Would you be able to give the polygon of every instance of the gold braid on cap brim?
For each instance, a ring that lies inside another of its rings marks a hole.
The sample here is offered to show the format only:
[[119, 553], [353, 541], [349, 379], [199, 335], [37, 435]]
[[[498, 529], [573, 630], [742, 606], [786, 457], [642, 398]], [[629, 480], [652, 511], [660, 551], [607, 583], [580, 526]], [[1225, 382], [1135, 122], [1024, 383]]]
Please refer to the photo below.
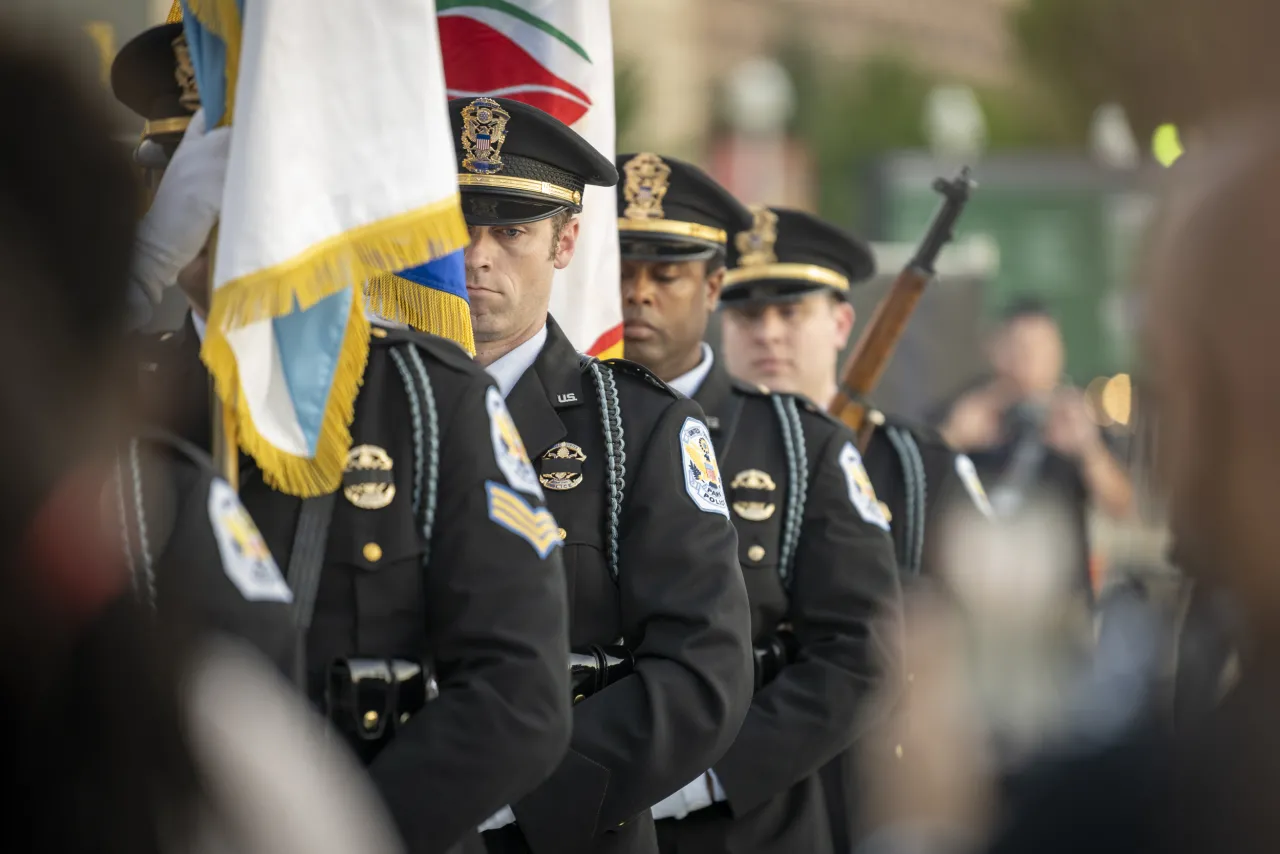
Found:
[[579, 207], [582, 202], [582, 193], [562, 186], [539, 180], [511, 176], [458, 173], [458, 182], [461, 187], [488, 187], [496, 189], [516, 190], [529, 192]]
[[815, 265], [799, 263], [770, 263], [734, 268], [725, 273], [724, 287], [764, 280], [787, 280], [811, 282], [844, 291], [850, 289], [850, 283], [847, 277], [833, 270]]
[[660, 219], [618, 218], [618, 227], [620, 232], [651, 232], [698, 239], [722, 245], [727, 241], [726, 231], [701, 224], [672, 220]]

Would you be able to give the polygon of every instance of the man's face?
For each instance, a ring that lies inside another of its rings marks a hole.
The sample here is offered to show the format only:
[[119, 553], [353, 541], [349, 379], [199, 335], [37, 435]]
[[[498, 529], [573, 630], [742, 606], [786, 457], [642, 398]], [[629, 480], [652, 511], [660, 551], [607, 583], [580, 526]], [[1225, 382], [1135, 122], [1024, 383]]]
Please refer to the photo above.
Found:
[[622, 263], [621, 280], [626, 356], [647, 366], [664, 380], [671, 380], [690, 369], [688, 362], [699, 352], [708, 319], [717, 302], [724, 274], [723, 267], [707, 277], [705, 261], [664, 262], [627, 260]]
[[808, 293], [797, 300], [784, 302], [753, 302], [743, 305], [726, 305], [723, 315], [723, 349], [728, 371], [735, 376], [780, 391], [806, 394], [822, 405], [834, 379], [836, 358], [848, 341], [854, 319], [852, 307], [824, 291]]
[[518, 336], [524, 331], [545, 321], [554, 272], [567, 266], [573, 255], [579, 226], [575, 218], [565, 224], [558, 238], [553, 241], [554, 226], [552, 218], [532, 223], [506, 226], [469, 226], [470, 244], [464, 252], [467, 289], [476, 342], [499, 341]]
[[1065, 362], [1065, 351], [1059, 327], [1053, 319], [1040, 315], [1029, 315], [1011, 320], [995, 336], [990, 351], [992, 365], [997, 375], [1012, 382], [1021, 394], [1028, 396], [1042, 396], [1052, 391], [1060, 384]]

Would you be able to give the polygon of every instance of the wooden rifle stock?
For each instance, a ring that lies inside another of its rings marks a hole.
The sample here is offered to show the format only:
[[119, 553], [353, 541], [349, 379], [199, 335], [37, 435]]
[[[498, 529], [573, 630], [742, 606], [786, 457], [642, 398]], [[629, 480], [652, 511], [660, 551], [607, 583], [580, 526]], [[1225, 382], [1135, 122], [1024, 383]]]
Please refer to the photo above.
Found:
[[955, 225], [964, 209], [976, 184], [970, 179], [970, 170], [966, 166], [954, 180], [936, 179], [933, 188], [943, 196], [943, 201], [912, 259], [899, 274], [862, 333], [845, 367], [843, 376], [828, 410], [857, 434], [860, 449], [865, 449], [875, 425], [868, 418], [866, 398], [876, 387], [926, 287], [934, 278], [937, 259], [941, 251], [953, 238]]

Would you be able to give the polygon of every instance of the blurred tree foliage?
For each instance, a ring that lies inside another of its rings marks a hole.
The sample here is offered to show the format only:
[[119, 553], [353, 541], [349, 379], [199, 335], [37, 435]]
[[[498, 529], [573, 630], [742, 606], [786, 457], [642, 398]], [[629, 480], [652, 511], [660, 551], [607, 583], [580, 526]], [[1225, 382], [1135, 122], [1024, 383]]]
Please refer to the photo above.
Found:
[[614, 77], [615, 81], [615, 116], [618, 151], [627, 151], [635, 148], [630, 142], [630, 136], [641, 108], [643, 96], [643, 81], [639, 66], [635, 60], [615, 55]]
[[[815, 159], [819, 191], [819, 213], [832, 221], [861, 230], [867, 229], [864, 175], [878, 157], [890, 151], [927, 148], [924, 118], [927, 96], [942, 79], [899, 56], [880, 55], [854, 66], [826, 63], [797, 42], [780, 52], [779, 58], [792, 75], [798, 93], [793, 132], [809, 145]], [[1080, 123], [1069, 121], [1041, 91], [1030, 87], [985, 87], [973, 86], [986, 119], [988, 150], [1079, 145], [1086, 137]]]
[[1050, 87], [1075, 122], [1086, 121], [1099, 104], [1115, 101], [1125, 107], [1138, 139], [1148, 139], [1156, 126], [1167, 121], [1189, 126], [1242, 102], [1264, 100], [1274, 104], [1280, 94], [1280, 66], [1275, 61], [1275, 35], [1280, 29], [1280, 4], [1272, 0], [1027, 0], [1012, 13], [1011, 26], [1025, 63]]

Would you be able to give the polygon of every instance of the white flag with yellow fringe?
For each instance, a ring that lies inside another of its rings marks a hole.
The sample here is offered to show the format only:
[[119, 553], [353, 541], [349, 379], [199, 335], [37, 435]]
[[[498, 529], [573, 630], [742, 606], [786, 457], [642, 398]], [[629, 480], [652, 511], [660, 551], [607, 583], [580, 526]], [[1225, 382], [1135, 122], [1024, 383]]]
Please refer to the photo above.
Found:
[[[363, 283], [439, 259], [465, 246], [468, 234], [460, 211], [434, 5], [430, 0], [380, 0], [375, 4], [305, 0], [182, 0], [184, 24], [208, 125], [231, 123], [233, 130], [214, 261], [212, 302], [203, 354], [240, 444], [255, 458], [269, 484], [293, 495], [313, 496], [337, 489], [351, 442], [350, 424], [369, 349]], [[404, 294], [377, 293], [379, 310], [420, 328], [428, 321], [453, 329], [461, 345], [471, 346], [465, 290], [431, 287], [431, 277], [398, 280]]]

